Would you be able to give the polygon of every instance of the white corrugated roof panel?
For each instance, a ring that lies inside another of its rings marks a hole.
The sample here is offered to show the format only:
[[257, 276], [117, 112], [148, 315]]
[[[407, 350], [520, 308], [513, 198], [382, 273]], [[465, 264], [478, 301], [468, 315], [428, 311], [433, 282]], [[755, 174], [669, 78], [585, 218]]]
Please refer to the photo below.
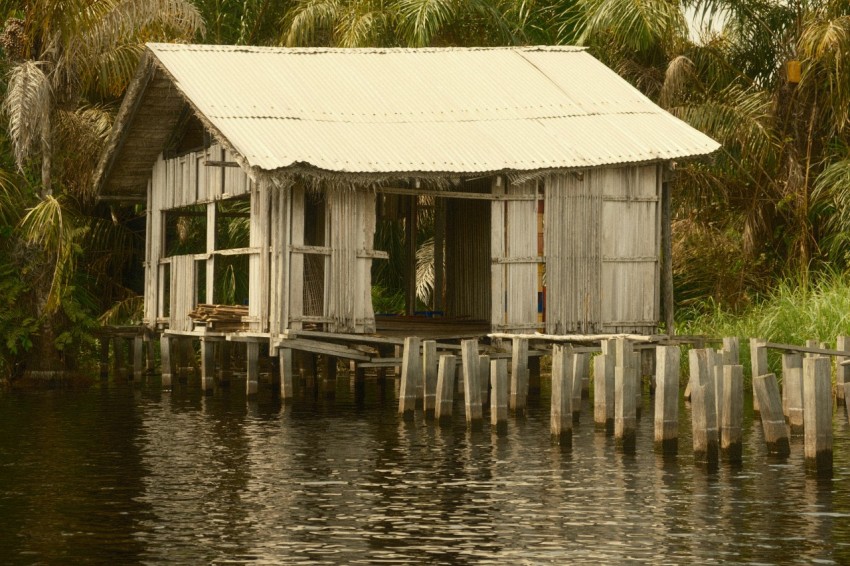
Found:
[[663, 111], [620, 77], [581, 49], [541, 47], [449, 49], [302, 49], [151, 44], [148, 48], [187, 98], [253, 167], [270, 171], [305, 164], [327, 171], [353, 173], [439, 172], [454, 173], [569, 168], [670, 159], [710, 153], [719, 147], [713, 140]]

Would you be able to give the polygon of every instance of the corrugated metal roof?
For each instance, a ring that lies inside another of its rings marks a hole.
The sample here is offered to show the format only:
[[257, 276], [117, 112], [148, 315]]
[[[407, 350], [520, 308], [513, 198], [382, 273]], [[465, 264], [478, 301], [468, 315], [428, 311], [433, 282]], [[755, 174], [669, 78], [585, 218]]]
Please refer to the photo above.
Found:
[[148, 44], [148, 48], [191, 103], [252, 167], [270, 171], [305, 164], [324, 170], [345, 173], [446, 172], [457, 173], [582, 167], [680, 158], [709, 153], [720, 147], [716, 142], [661, 109], [583, 49], [571, 47], [540, 47], [449, 49], [300, 49], [164, 44]]

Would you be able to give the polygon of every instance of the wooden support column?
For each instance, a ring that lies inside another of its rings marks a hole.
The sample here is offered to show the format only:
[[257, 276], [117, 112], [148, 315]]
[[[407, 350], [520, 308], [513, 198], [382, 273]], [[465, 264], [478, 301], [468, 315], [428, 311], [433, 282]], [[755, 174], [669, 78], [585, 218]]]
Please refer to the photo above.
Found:
[[661, 279], [662, 305], [666, 331], [669, 336], [675, 335], [674, 314], [673, 276], [672, 257], [672, 232], [671, 228], [672, 216], [671, 182], [672, 172], [665, 167], [662, 172], [661, 193], [661, 248], [662, 256]]
[[427, 340], [423, 342], [423, 374], [424, 390], [423, 407], [425, 412], [426, 418], [431, 418], [435, 416], [437, 388], [438, 366], [439, 360], [437, 356], [437, 345], [435, 340]]
[[722, 350], [718, 350], [708, 349], [709, 370], [712, 372], [712, 380], [714, 387], [715, 410], [716, 420], [719, 432], [721, 423], [723, 418], [724, 382], [723, 375], [724, 370], [723, 359], [723, 354]]
[[402, 371], [399, 398], [399, 412], [405, 420], [412, 420], [416, 404], [418, 384], [422, 379], [422, 369], [421, 364], [422, 358], [420, 352], [420, 339], [417, 337], [407, 337], [404, 342], [404, 346], [402, 358]]
[[259, 377], [259, 343], [254, 341], [246, 343], [247, 368], [246, 393], [249, 397], [256, 395], [258, 391]]
[[491, 424], [496, 430], [497, 434], [504, 434], [507, 430], [508, 406], [508, 384], [507, 359], [497, 359], [490, 362], [490, 371], [491, 395], [490, 406]]
[[631, 362], [633, 358], [632, 345], [627, 339], [619, 338], [615, 340], [616, 356], [616, 365], [614, 371], [615, 393], [615, 412], [614, 427], [615, 439], [624, 452], [634, 453], [636, 445], [636, 377], [634, 373], [635, 369]]
[[721, 452], [728, 461], [737, 464], [742, 462], [743, 395], [743, 366], [735, 364], [735, 365], [723, 365], [723, 406], [720, 430], [721, 436]]
[[607, 434], [613, 434], [614, 428], [615, 407], [614, 398], [615, 385], [614, 380], [614, 369], [615, 365], [614, 344], [613, 340], [602, 340], [602, 354], [594, 357], [594, 420], [597, 428], [604, 428]]
[[477, 340], [463, 340], [461, 346], [463, 375], [465, 395], [464, 399], [466, 419], [468, 425], [474, 428], [481, 426], [483, 417], [481, 394], [481, 387], [478, 382], [480, 378], [478, 346]]
[[552, 438], [562, 446], [571, 446], [572, 440], [572, 427], [575, 411], [572, 405], [575, 401], [575, 382], [578, 382], [579, 404], [581, 400], [581, 382], [578, 375], [574, 374], [575, 368], [574, 361], [577, 355], [571, 353], [571, 348], [557, 344], [553, 346], [552, 363], [551, 398], [551, 409], [550, 426]]
[[803, 360], [803, 392], [805, 429], [804, 433], [805, 455], [807, 462], [820, 473], [831, 473], [833, 466], [833, 444], [831, 378], [831, 360], [824, 356], [810, 357]]
[[480, 396], [482, 407], [489, 405], [490, 368], [490, 364], [491, 360], [489, 355], [479, 355], [478, 365], [479, 369], [479, 376]]
[[583, 393], [584, 393], [584, 381], [588, 379], [589, 367], [589, 357], [587, 353], [581, 352], [573, 353], [568, 351], [565, 361], [571, 362], [571, 367], [569, 383], [572, 388], [571, 393], [572, 397], [570, 405], [571, 408], [573, 423], [580, 423], [580, 417]]
[[[764, 340], [756, 338], [750, 338], [751, 369], [752, 373], [753, 383], [755, 383], [755, 377], [769, 373], [766, 343]], [[760, 400], [754, 389], [753, 402], [754, 413], [760, 413]]]
[[133, 378], [136, 380], [141, 380], [144, 373], [144, 336], [136, 336], [133, 340]]
[[160, 337], [161, 380], [161, 384], [163, 388], [170, 388], [172, 384], [173, 374], [172, 343], [171, 337], [163, 333]]
[[723, 347], [722, 349], [723, 353], [723, 365], [737, 365], [740, 363], [739, 358], [739, 354], [740, 346], [738, 337], [725, 337], [722, 339]]
[[282, 400], [289, 401], [294, 398], [293, 367], [293, 353], [291, 349], [287, 348], [280, 348], [278, 351], [279, 363], [280, 395]]
[[755, 391], [761, 408], [760, 413], [767, 447], [769, 452], [782, 456], [787, 456], [791, 453], [788, 437], [788, 432], [782, 411], [781, 398], [776, 379], [774, 374], [769, 373], [753, 378]]
[[850, 382], [850, 365], [842, 365], [843, 361], [850, 360], [850, 337], [846, 336], [838, 336], [836, 349], [840, 351], [848, 351], [848, 356], [836, 357], [836, 398], [840, 401], [845, 399], [845, 389], [844, 384]]
[[632, 373], [634, 382], [635, 404], [635, 416], [637, 420], [640, 420], [642, 413], [642, 404], [643, 400], [642, 395], [643, 380], [640, 369], [641, 369], [641, 356], [639, 351], [632, 351], [630, 366], [632, 369]]
[[719, 449], [715, 399], [714, 398], [715, 390], [712, 377], [712, 373], [709, 368], [708, 351], [704, 349], [694, 349], [689, 352], [689, 364], [691, 395], [692, 429], [694, 458], [696, 462], [710, 465], [717, 465], [719, 457]]
[[218, 352], [217, 375], [218, 384], [224, 386], [229, 386], [232, 376], [232, 355], [233, 343], [225, 341], [219, 344]]
[[513, 338], [512, 343], [511, 383], [510, 404], [510, 409], [520, 414], [524, 413], [526, 409], [528, 385], [528, 340], [523, 338]]
[[145, 359], [145, 372], [149, 375], [154, 373], [154, 366], [155, 352], [153, 340], [147, 338], [144, 343], [146, 352]]
[[788, 421], [791, 435], [801, 435], [804, 431], [803, 384], [803, 356], [798, 353], [785, 353], [782, 357], [782, 393], [784, 414]]
[[456, 357], [452, 355], [442, 355], [439, 359], [437, 382], [437, 390], [435, 410], [435, 419], [441, 424], [447, 424], [451, 422], [453, 403], [454, 384], [456, 371]]
[[655, 365], [656, 371], [656, 378], [654, 436], [656, 446], [665, 454], [676, 454], [678, 446], [678, 401], [680, 362], [681, 352], [679, 346], [658, 346], [655, 350], [657, 360]]
[[215, 372], [215, 357], [216, 343], [207, 339], [201, 338], [201, 359], [202, 363], [201, 370], [201, 389], [205, 392], [212, 392], [214, 388]]

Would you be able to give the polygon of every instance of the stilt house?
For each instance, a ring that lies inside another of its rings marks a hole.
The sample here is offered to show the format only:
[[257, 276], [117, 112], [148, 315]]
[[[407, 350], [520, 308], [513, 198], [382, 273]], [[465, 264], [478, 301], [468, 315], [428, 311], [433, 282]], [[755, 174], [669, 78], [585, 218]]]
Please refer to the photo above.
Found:
[[669, 242], [669, 191], [664, 176], [672, 161], [713, 152], [719, 144], [661, 109], [581, 48], [568, 47], [404, 49], [306, 49], [150, 44], [122, 105], [96, 177], [102, 199], [147, 204], [144, 325], [174, 332], [192, 332], [190, 312], [199, 303], [248, 305], [242, 330], [273, 339], [306, 327], [333, 333], [371, 333], [377, 331], [372, 295], [372, 266], [398, 252], [376, 248], [376, 227], [391, 221], [407, 230], [407, 314], [415, 314], [415, 236], [417, 220], [426, 208], [434, 218], [434, 296], [427, 310], [439, 312], [430, 324], [456, 320], [480, 321], [482, 332], [653, 332], [660, 324], [662, 295], [672, 293], [662, 251]]

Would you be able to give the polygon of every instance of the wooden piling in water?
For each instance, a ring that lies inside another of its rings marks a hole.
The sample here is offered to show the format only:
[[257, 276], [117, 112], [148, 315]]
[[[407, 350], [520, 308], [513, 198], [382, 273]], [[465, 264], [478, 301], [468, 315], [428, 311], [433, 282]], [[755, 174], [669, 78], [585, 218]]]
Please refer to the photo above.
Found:
[[258, 394], [259, 380], [259, 343], [255, 341], [250, 341], [246, 343], [247, 370], [246, 389], [246, 394], [250, 397]]
[[134, 380], [141, 380], [144, 372], [144, 340], [143, 336], [135, 336], [133, 339], [133, 376]]
[[524, 413], [526, 409], [528, 386], [528, 340], [524, 338], [513, 338], [512, 343], [511, 383], [510, 402], [510, 409], [518, 413]]
[[676, 454], [678, 446], [678, 401], [680, 362], [681, 352], [679, 346], [659, 346], [655, 349], [656, 357], [655, 369], [656, 373], [654, 436], [656, 446], [665, 454]]
[[420, 339], [417, 337], [407, 337], [404, 341], [402, 360], [401, 381], [399, 395], [399, 412], [405, 420], [412, 420], [416, 404], [418, 383], [422, 380], [421, 374], [422, 374], [420, 350]]
[[753, 385], [761, 408], [760, 415], [763, 427], [766, 444], [769, 452], [782, 456], [790, 455], [790, 447], [788, 437], [788, 432], [782, 411], [781, 399], [776, 379], [774, 374], [769, 373], [764, 375], [753, 377]]
[[287, 348], [281, 348], [278, 350], [279, 366], [280, 392], [281, 399], [288, 401], [294, 398], [294, 389], [293, 374], [294, 370], [293, 363], [293, 353], [291, 349]]
[[571, 394], [572, 395], [571, 404], [572, 419], [574, 423], [579, 423], [580, 419], [584, 382], [587, 378], [589, 371], [589, 357], [587, 353], [581, 352], [571, 352], [571, 347], [564, 356], [567, 362], [571, 360], [572, 369], [569, 383], [572, 387]]
[[[574, 416], [575, 390], [578, 389], [579, 396], [578, 402], [581, 403], [581, 382], [579, 376], [575, 374], [576, 365], [574, 360], [577, 356], [571, 353], [571, 348], [557, 344], [553, 346], [552, 363], [551, 398], [551, 407], [550, 428], [553, 439], [562, 446], [570, 446], [572, 441], [572, 425]], [[575, 382], [579, 382], [577, 388]]]
[[170, 336], [162, 334], [160, 338], [161, 379], [161, 384], [163, 388], [170, 388], [172, 384], [173, 373], [172, 342]]
[[614, 370], [615, 392], [615, 412], [614, 429], [616, 442], [625, 452], [633, 453], [636, 445], [636, 379], [634, 375], [634, 369], [630, 362], [632, 358], [632, 347], [630, 342], [622, 338], [618, 338], [615, 343], [617, 363]]
[[453, 396], [455, 387], [456, 361], [456, 357], [452, 355], [441, 355], [439, 359], [437, 381], [437, 388], [435, 400], [435, 419], [442, 424], [451, 422], [453, 402]]
[[720, 428], [720, 444], [721, 452], [726, 460], [733, 463], [741, 463], [742, 457], [743, 399], [743, 366], [736, 364], [723, 365], [723, 407]]
[[712, 373], [709, 368], [709, 351], [705, 349], [694, 349], [689, 352], [689, 368], [691, 392], [692, 432], [694, 458], [696, 462], [713, 465], [719, 461], [719, 444], [716, 413], [716, 404], [714, 398], [715, 390]]
[[[766, 375], [769, 371], [767, 355], [766, 341], [758, 338], [750, 338], [751, 371], [754, 384], [756, 376]], [[755, 392], [755, 384], [753, 386], [753, 408], [755, 413], [760, 413], [760, 400], [758, 396]]]
[[497, 433], [503, 433], [507, 431], [508, 406], [508, 384], [507, 359], [497, 359], [490, 362], [490, 405], [491, 425], [496, 428]]
[[232, 357], [233, 343], [225, 341], [219, 344], [218, 353], [217, 371], [218, 373], [217, 378], [220, 385], [229, 385], [232, 377]]
[[709, 369], [714, 387], [715, 413], [718, 430], [719, 435], [720, 425], [722, 421], [722, 415], [724, 394], [723, 390], [724, 386], [723, 371], [724, 373], [723, 354], [722, 350], [717, 350], [709, 349], [707, 352], [707, 359], [709, 363]]
[[642, 407], [643, 399], [642, 395], [643, 383], [643, 378], [641, 374], [641, 353], [638, 351], [632, 351], [630, 367], [632, 368], [632, 374], [634, 382], [635, 404], [635, 414], [636, 420], [640, 420], [642, 413]]
[[481, 395], [481, 387], [478, 382], [480, 378], [478, 346], [477, 340], [463, 340], [461, 345], [462, 361], [462, 366], [465, 394], [464, 399], [466, 420], [468, 425], [474, 428], [481, 426], [483, 418]]
[[805, 427], [804, 435], [805, 453], [806, 460], [815, 467], [818, 472], [832, 472], [833, 462], [832, 398], [831, 391], [831, 362], [829, 358], [822, 356], [807, 358], [803, 359], [803, 395]]
[[850, 337], [841, 335], [837, 337], [837, 344], [836, 349], [840, 351], [848, 351], [848, 356], [836, 357], [836, 398], [840, 400], [845, 400], [845, 383], [850, 382], [850, 365], [844, 365], [841, 363], [850, 359]]
[[439, 360], [437, 356], [437, 343], [433, 340], [427, 340], [422, 343], [423, 349], [423, 378], [424, 390], [423, 407], [427, 418], [433, 417], [435, 412], [437, 391], [437, 382], [438, 366]]
[[615, 365], [614, 344], [613, 340], [603, 340], [601, 344], [602, 353], [594, 358], [594, 422], [598, 428], [604, 428], [607, 434], [613, 434], [614, 428], [615, 407], [614, 396], [615, 387], [614, 380], [614, 369]]
[[203, 338], [201, 340], [201, 391], [208, 393], [212, 392], [214, 388], [215, 369], [216, 363], [215, 354], [216, 342]]
[[789, 425], [791, 435], [799, 435], [804, 433], [803, 384], [803, 356], [798, 353], [785, 353], [782, 357], [782, 392], [784, 413]]
[[481, 354], [478, 362], [479, 374], [480, 398], [483, 406], [489, 405], [490, 368], [490, 356]]

